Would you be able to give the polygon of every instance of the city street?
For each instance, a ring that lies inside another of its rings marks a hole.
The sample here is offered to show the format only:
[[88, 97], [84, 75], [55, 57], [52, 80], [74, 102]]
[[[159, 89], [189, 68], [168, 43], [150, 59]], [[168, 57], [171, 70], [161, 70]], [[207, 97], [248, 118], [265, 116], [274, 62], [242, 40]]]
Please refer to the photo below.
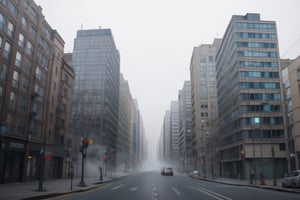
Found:
[[190, 178], [189, 176], [175, 173], [175, 176], [161, 176], [159, 171], [152, 171], [150, 172], [143, 172], [131, 175], [102, 185], [91, 190], [79, 193], [73, 193], [58, 197], [52, 198], [53, 199], [87, 200], [90, 199], [113, 200], [117, 199], [158, 200], [178, 200], [176, 199], [197, 200], [201, 199], [208, 200], [239, 200], [237, 199], [246, 200], [260, 199], [269, 200], [295, 200], [300, 198], [300, 194], [279, 191], [246, 186], [239, 186], [229, 185], [213, 182]]

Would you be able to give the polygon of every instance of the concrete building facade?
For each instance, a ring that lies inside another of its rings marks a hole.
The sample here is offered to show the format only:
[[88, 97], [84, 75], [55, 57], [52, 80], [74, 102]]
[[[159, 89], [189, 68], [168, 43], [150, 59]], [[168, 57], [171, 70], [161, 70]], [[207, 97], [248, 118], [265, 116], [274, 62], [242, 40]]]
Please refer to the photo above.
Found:
[[259, 14], [248, 13], [244, 16], [238, 15], [233, 16], [226, 30], [221, 44], [216, 56], [217, 83], [218, 93], [218, 101], [220, 128], [219, 138], [221, 140], [219, 148], [220, 154], [220, 172], [222, 176], [229, 177], [248, 179], [253, 170], [258, 178], [261, 173], [266, 178], [273, 178], [276, 183], [276, 177], [282, 177], [287, 170], [285, 134], [283, 97], [281, 88], [279, 64], [279, 55], [276, 23], [272, 21], [261, 20]]
[[300, 169], [300, 127], [300, 99], [299, 101], [300, 92], [299, 88], [300, 88], [299, 82], [300, 78], [300, 56], [293, 60], [287, 59], [281, 60], [282, 81], [284, 86], [285, 96], [284, 94], [285, 100], [286, 114], [287, 121], [286, 119], [287, 132], [286, 136], [287, 142], [287, 151], [288, 149], [287, 158], [289, 170]]
[[191, 172], [193, 169], [193, 159], [192, 138], [192, 103], [191, 98], [192, 100], [191, 87], [191, 82], [189, 81], [185, 81], [182, 90], [179, 91], [178, 99], [179, 105], [179, 168], [183, 171], [187, 172]]
[[207, 156], [212, 153], [210, 149], [208, 144], [212, 143], [213, 133], [215, 133], [213, 124], [214, 124], [218, 117], [218, 107], [216, 75], [215, 61], [216, 53], [221, 43], [221, 39], [215, 39], [213, 44], [203, 44], [198, 47], [194, 47], [190, 65], [191, 90], [192, 94], [192, 145], [194, 161], [194, 169], [199, 171], [204, 177], [213, 163], [209, 163], [211, 156]]
[[171, 102], [170, 113], [170, 152], [171, 160], [175, 166], [178, 166], [179, 154], [179, 108], [178, 101], [173, 101]]
[[133, 121], [132, 116], [132, 110], [133, 101], [130, 90], [128, 82], [124, 78], [122, 73], [120, 76], [120, 84], [119, 105], [119, 110], [118, 127], [117, 148], [116, 147], [117, 155], [117, 163], [121, 168], [124, 166], [126, 172], [128, 170], [129, 166], [128, 167], [129, 162], [131, 149], [132, 131], [132, 125]]

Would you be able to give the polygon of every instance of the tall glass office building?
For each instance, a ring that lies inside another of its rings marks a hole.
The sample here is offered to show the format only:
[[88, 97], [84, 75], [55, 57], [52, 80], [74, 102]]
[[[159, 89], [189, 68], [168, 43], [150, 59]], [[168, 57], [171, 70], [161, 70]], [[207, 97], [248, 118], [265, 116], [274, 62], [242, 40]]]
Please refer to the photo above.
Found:
[[[81, 138], [86, 137], [93, 140], [94, 147], [101, 146], [101, 150], [97, 149], [98, 153], [106, 151], [107, 157], [110, 162], [114, 163], [117, 138], [118, 122], [119, 81], [120, 73], [120, 57], [119, 52], [116, 47], [112, 33], [110, 29], [95, 29], [91, 30], [79, 30], [74, 41], [74, 48], [72, 62], [76, 76], [74, 86], [74, 90], [72, 111], [73, 133], [76, 138], [74, 141], [74, 148], [78, 153], [81, 143], [80, 144]], [[98, 159], [105, 155], [97, 155]], [[89, 147], [88, 151], [92, 151], [92, 147]]]
[[274, 21], [262, 21], [259, 14], [247, 14], [244, 16], [234, 15], [229, 23], [216, 57], [217, 82], [218, 94], [218, 107], [220, 123], [220, 137], [221, 142], [219, 150], [221, 160], [220, 169], [222, 176], [240, 178], [249, 178], [250, 171], [256, 171], [256, 179], [262, 173], [265, 178], [271, 178], [282, 177], [287, 170], [286, 157], [286, 146], [282, 100], [279, 66], [279, 55], [276, 24]]

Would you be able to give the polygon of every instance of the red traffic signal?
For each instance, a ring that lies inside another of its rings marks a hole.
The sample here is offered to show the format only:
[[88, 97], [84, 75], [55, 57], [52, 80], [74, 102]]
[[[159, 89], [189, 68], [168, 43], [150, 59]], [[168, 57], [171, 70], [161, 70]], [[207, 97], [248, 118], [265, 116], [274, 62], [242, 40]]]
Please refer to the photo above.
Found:
[[86, 148], [88, 147], [88, 141], [85, 137], [83, 140], [83, 147]]

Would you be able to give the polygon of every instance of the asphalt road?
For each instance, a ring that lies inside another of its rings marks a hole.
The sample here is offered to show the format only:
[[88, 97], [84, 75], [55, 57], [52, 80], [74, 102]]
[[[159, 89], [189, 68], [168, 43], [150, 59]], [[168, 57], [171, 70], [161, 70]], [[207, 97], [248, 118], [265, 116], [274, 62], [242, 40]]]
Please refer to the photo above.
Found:
[[143, 172], [125, 177], [115, 181], [102, 185], [95, 189], [88, 191], [79, 193], [75, 193], [55, 198], [55, 199], [74, 200], [90, 200], [94, 199], [109, 200], [261, 200], [259, 199], [268, 200], [300, 200], [300, 195], [292, 193], [242, 186], [235, 186], [216, 183], [194, 179], [186, 175], [176, 174], [173, 176], [161, 176], [159, 171], [152, 171], [150, 172]]

